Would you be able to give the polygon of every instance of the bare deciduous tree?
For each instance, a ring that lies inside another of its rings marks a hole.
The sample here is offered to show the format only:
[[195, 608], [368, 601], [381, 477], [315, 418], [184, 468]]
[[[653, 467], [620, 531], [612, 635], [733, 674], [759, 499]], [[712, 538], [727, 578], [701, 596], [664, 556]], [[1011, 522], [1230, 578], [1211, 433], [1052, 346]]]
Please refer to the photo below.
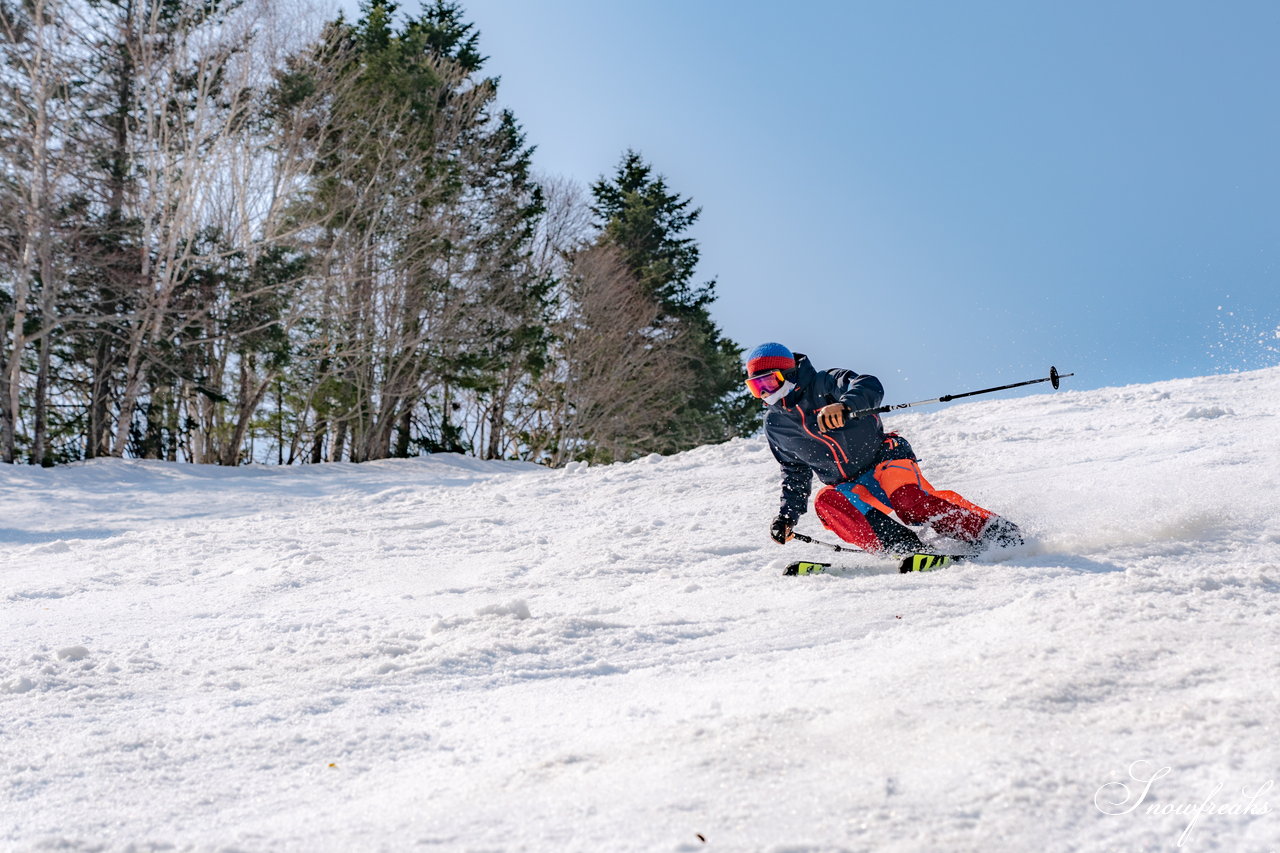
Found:
[[564, 413], [553, 464], [581, 456], [607, 461], [632, 459], [653, 443], [674, 401], [679, 399], [685, 379], [680, 376], [684, 344], [679, 334], [656, 329], [661, 308], [628, 268], [620, 251], [603, 243], [584, 248], [573, 254], [567, 285], [572, 303], [562, 326], [563, 389]]
[[75, 71], [57, 47], [68, 35], [68, 24], [55, 0], [33, 0], [24, 4], [0, 2], [0, 45], [4, 51], [0, 72], [0, 116], [4, 122], [0, 210], [0, 230], [4, 234], [0, 275], [8, 286], [8, 299], [1, 299], [7, 344], [0, 353], [0, 387], [4, 391], [0, 405], [0, 452], [7, 463], [15, 461], [17, 429], [20, 421], [24, 353], [31, 344], [37, 345], [36, 380], [33, 393], [34, 421], [31, 455], [33, 462], [45, 459], [47, 398], [50, 366], [49, 338], [59, 323], [56, 307], [64, 278], [56, 257], [58, 214], [65, 178], [74, 166], [73, 153], [66, 147], [66, 131], [72, 119], [68, 99]]

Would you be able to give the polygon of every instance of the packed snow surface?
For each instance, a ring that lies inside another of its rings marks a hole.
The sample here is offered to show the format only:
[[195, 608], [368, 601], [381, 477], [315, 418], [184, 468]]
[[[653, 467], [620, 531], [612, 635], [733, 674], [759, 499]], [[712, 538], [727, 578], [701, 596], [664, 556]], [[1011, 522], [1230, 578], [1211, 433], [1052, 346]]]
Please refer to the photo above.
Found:
[[[931, 480], [1017, 520], [1034, 540], [1003, 557], [910, 576], [872, 558], [768, 541], [778, 497], [778, 468], [761, 437], [613, 466], [551, 469], [446, 456], [353, 465], [229, 469], [113, 460], [49, 469], [0, 465], [0, 849], [628, 851], [1277, 850], [1280, 840], [1280, 369], [1085, 392], [1060, 391], [888, 417], [886, 425], [910, 437]], [[840, 570], [822, 577], [782, 577], [789, 560], [837, 558]], [[798, 529], [831, 540], [810, 513]]]

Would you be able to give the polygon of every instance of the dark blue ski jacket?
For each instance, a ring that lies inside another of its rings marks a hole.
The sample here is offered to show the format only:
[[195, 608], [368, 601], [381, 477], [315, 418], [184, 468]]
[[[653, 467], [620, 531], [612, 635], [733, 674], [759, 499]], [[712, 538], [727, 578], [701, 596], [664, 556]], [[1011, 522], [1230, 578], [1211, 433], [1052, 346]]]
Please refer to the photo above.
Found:
[[882, 405], [884, 388], [876, 377], [844, 369], [815, 370], [806, 355], [796, 353], [796, 388], [780, 401], [768, 407], [765, 417], [765, 434], [772, 452], [782, 467], [782, 494], [780, 514], [794, 521], [806, 511], [814, 473], [823, 483], [832, 485], [855, 479], [879, 462], [884, 433], [879, 415], [865, 415], [856, 419], [847, 419], [843, 427], [823, 433], [817, 426], [817, 411], [833, 402], [843, 402], [851, 412]]

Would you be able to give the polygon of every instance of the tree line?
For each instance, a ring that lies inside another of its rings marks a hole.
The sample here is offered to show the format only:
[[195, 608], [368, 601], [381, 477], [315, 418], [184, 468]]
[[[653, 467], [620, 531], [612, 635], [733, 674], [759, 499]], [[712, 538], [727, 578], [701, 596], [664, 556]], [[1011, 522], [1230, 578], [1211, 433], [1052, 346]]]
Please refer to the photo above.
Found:
[[436, 0], [407, 17], [390, 0], [366, 0], [358, 20], [319, 21], [310, 7], [271, 0], [0, 0], [0, 455], [5, 461], [51, 464], [112, 455], [218, 464], [359, 461], [440, 451], [545, 462], [625, 460], [649, 452], [670, 453], [752, 431], [759, 412], [740, 387], [737, 346], [710, 319], [716, 284], [695, 282], [698, 246], [688, 233], [701, 213], [633, 150], [624, 153], [613, 172], [588, 188], [531, 174], [532, 146], [513, 114], [497, 105], [498, 80], [484, 75], [478, 34], [457, 3]]

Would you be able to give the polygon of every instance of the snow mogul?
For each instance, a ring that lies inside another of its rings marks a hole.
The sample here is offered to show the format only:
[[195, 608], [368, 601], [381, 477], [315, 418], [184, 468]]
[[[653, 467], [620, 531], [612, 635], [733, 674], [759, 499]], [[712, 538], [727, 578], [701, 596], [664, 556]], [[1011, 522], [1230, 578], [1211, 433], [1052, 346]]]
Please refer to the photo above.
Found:
[[781, 507], [769, 530], [773, 540], [782, 545], [794, 537], [793, 527], [807, 508], [814, 473], [825, 484], [814, 498], [814, 510], [826, 529], [863, 550], [879, 554], [919, 554], [927, 549], [909, 525], [926, 525], [937, 533], [971, 545], [970, 553], [1022, 544], [1023, 536], [1015, 524], [951, 491], [935, 489], [924, 477], [908, 441], [897, 433], [885, 433], [878, 414], [854, 414], [881, 406], [885, 388], [876, 377], [845, 369], [816, 370], [804, 354], [794, 353], [781, 343], [771, 342], [754, 347], [746, 356], [747, 388], [767, 406], [764, 424], [769, 447], [782, 469]]

